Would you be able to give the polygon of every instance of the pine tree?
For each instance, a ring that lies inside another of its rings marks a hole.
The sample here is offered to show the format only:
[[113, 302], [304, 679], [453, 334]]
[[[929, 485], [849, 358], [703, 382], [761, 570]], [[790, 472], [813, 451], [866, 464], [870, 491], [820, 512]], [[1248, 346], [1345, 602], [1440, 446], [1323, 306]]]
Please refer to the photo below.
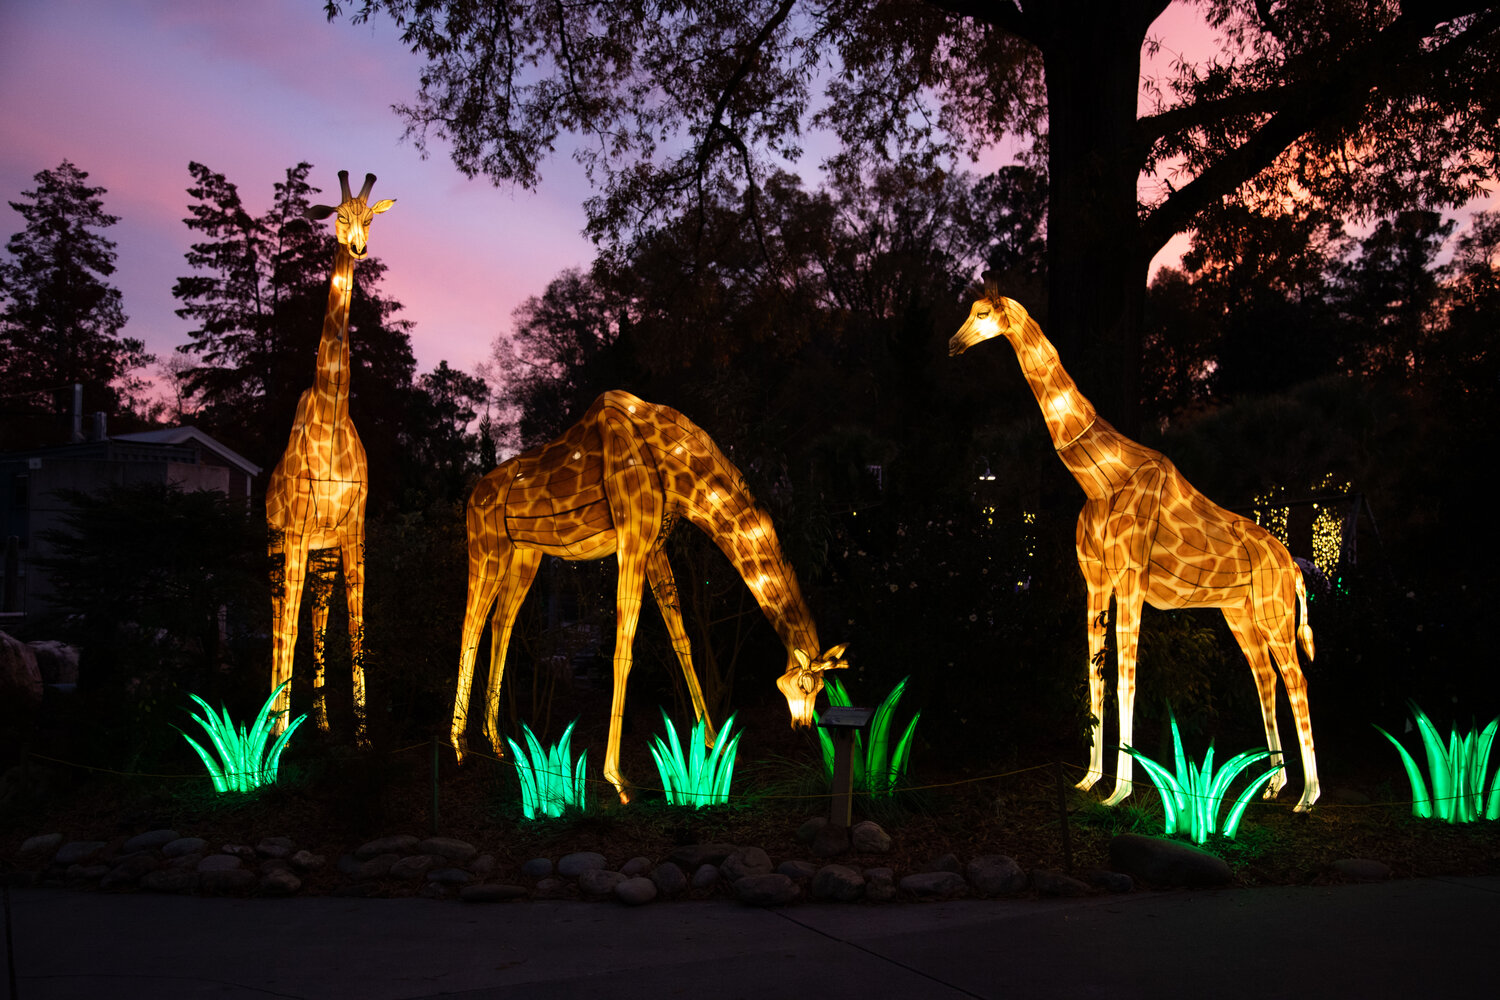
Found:
[[116, 244], [99, 233], [119, 221], [103, 209], [104, 188], [87, 186], [88, 174], [65, 159], [57, 168], [35, 174], [36, 189], [22, 192], [23, 201], [9, 203], [26, 221], [25, 229], [11, 236], [6, 245], [10, 260], [0, 261], [0, 406], [7, 415], [66, 413], [71, 404], [72, 384], [82, 384], [85, 409], [115, 414], [127, 409], [130, 396], [145, 384], [132, 373], [153, 361], [141, 340], [119, 336], [126, 320], [119, 291], [106, 281], [115, 272]]

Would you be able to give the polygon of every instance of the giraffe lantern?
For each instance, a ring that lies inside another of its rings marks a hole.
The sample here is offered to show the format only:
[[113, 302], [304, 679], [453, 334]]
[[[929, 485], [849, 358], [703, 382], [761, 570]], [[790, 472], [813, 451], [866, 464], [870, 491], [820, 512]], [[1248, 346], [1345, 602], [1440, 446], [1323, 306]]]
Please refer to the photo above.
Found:
[[[1131, 746], [1136, 659], [1143, 603], [1159, 608], [1219, 607], [1253, 671], [1261, 705], [1268, 749], [1280, 760], [1281, 746], [1276, 723], [1276, 670], [1280, 670], [1296, 724], [1305, 784], [1296, 811], [1308, 811], [1319, 794], [1305, 678], [1298, 664], [1295, 639], [1312, 659], [1313, 643], [1302, 575], [1284, 546], [1258, 524], [1220, 508], [1192, 487], [1166, 457], [1125, 437], [1099, 417], [1061, 365], [1057, 352], [1025, 310], [987, 281], [985, 296], [974, 303], [967, 321], [948, 343], [951, 356], [998, 335], [1009, 341], [1040, 407], [1058, 456], [1088, 496], [1076, 529], [1077, 557], [1086, 583], [1092, 744], [1089, 771], [1078, 787], [1091, 788], [1103, 775], [1102, 723], [1105, 680], [1102, 673], [1110, 599], [1114, 597], [1120, 747]], [[1121, 749], [1110, 806], [1130, 795], [1133, 758]], [[1267, 786], [1266, 798], [1274, 797], [1287, 782], [1282, 768]]]
[[452, 734], [459, 760], [465, 752], [468, 711], [475, 661], [486, 614], [494, 607], [484, 733], [498, 756], [504, 743], [497, 721], [505, 658], [514, 620], [545, 554], [569, 560], [593, 560], [615, 555], [618, 565], [612, 707], [603, 773], [626, 802], [630, 796], [618, 766], [625, 698], [644, 583], [648, 581], [683, 672], [697, 718], [704, 719], [710, 744], [714, 736], [694, 667], [664, 544], [677, 519], [684, 518], [707, 533], [735, 566], [788, 651], [787, 670], [777, 683], [787, 700], [794, 725], [810, 726], [824, 670], [847, 667], [841, 645], [822, 651], [811, 615], [768, 517], [748, 491], [738, 470], [702, 430], [672, 408], [643, 401], [623, 391], [610, 391], [599, 397], [581, 419], [558, 439], [507, 461], [479, 481], [468, 502], [468, 588]]
[[[348, 326], [355, 262], [366, 257], [368, 230], [374, 216], [388, 210], [395, 201], [366, 202], [376, 178], [369, 173], [358, 196], [351, 196], [347, 171], [339, 171], [342, 199], [338, 207], [318, 206], [307, 210], [311, 220], [337, 215], [334, 265], [318, 349], [314, 384], [300, 396], [286, 450], [269, 480], [266, 502], [272, 566], [273, 632], [272, 690], [291, 680], [302, 592], [306, 577], [312, 575], [315, 718], [319, 729], [328, 729], [324, 687], [324, 645], [328, 616], [328, 600], [338, 562], [342, 562], [348, 608], [357, 739], [365, 741], [363, 642], [364, 530], [368, 480], [366, 454], [348, 412], [351, 369]], [[290, 706], [289, 685], [277, 696], [275, 733], [284, 730]]]

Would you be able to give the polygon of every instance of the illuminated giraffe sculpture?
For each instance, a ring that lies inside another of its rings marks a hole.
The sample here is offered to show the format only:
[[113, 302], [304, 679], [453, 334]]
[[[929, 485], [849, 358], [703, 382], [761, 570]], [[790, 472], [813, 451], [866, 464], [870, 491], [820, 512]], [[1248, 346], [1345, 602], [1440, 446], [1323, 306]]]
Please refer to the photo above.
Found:
[[614, 554], [618, 560], [617, 611], [613, 667], [613, 694], [604, 775], [628, 802], [619, 756], [626, 690], [644, 583], [649, 582], [685, 677], [696, 716], [705, 720], [710, 744], [714, 733], [693, 666], [664, 544], [677, 519], [684, 518], [707, 533], [734, 565], [787, 649], [787, 670], [776, 682], [787, 699], [794, 726], [812, 724], [815, 699], [823, 684], [822, 671], [845, 667], [842, 645], [822, 652], [813, 620], [767, 515], [750, 494], [740, 473], [703, 431], [674, 409], [642, 401], [626, 392], [611, 391], [601, 395], [576, 424], [556, 440], [503, 463], [478, 483], [467, 505], [469, 576], [451, 740], [460, 760], [463, 756], [474, 666], [486, 614], [494, 607], [484, 731], [497, 756], [503, 745], [497, 720], [505, 657], [516, 615], [545, 554], [572, 560], [595, 560]]
[[[359, 196], [350, 196], [347, 171], [339, 171], [342, 200], [337, 207], [317, 206], [308, 210], [309, 219], [322, 219], [337, 212], [335, 261], [318, 350], [314, 385], [301, 394], [286, 450], [268, 482], [266, 503], [272, 565], [273, 634], [272, 690], [291, 680], [304, 579], [312, 575], [316, 722], [320, 729], [328, 729], [324, 688], [324, 642], [335, 559], [319, 550], [336, 549], [341, 554], [348, 608], [357, 739], [365, 741], [363, 640], [364, 528], [368, 481], [366, 454], [348, 412], [351, 365], [347, 330], [355, 263], [366, 256], [368, 230], [374, 215], [388, 211], [394, 200], [366, 204], [376, 176], [368, 173]], [[291, 698], [289, 686], [277, 697], [275, 733], [286, 727]]]
[[[1114, 596], [1118, 670], [1119, 746], [1131, 746], [1136, 657], [1143, 603], [1160, 608], [1219, 607], [1253, 671], [1263, 714], [1268, 750], [1280, 755], [1275, 699], [1276, 668], [1281, 672], [1296, 723], [1306, 784], [1295, 810], [1308, 811], [1319, 795], [1305, 679], [1297, 661], [1294, 634], [1311, 660], [1314, 650], [1302, 575], [1284, 546], [1258, 524], [1220, 508], [1193, 488], [1166, 457], [1123, 436], [1099, 416], [1062, 367], [1055, 349], [1023, 308], [987, 282], [985, 296], [973, 304], [968, 320], [949, 342], [950, 356], [997, 335], [1009, 341], [1040, 407], [1059, 458], [1088, 496], [1077, 526], [1077, 555], [1088, 593], [1089, 690], [1093, 725], [1089, 772], [1077, 787], [1088, 789], [1103, 775], [1102, 719], [1105, 681], [1102, 672], [1110, 598]], [[1122, 750], [1118, 757], [1115, 788], [1105, 804], [1116, 805], [1130, 794], [1133, 758]], [[1283, 768], [1270, 782], [1265, 797], [1274, 797], [1286, 782]]]

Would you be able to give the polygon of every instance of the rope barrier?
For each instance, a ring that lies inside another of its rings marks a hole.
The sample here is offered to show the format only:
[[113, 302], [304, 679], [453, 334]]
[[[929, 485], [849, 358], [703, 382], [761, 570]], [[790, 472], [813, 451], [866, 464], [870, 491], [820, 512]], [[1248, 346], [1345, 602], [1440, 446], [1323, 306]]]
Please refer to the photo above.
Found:
[[[892, 791], [903, 793], [931, 791], [1001, 780], [1051, 768], [1061, 768], [1077, 772], [1087, 772], [1082, 766], [1060, 761], [1048, 762], [967, 778], [916, 785], [903, 785]], [[193, 774], [127, 771], [71, 761], [35, 752], [27, 752], [30, 758], [56, 765], [120, 777], [171, 780], [210, 780], [208, 775], [202, 772]], [[835, 793], [766, 793], [742, 792], [729, 794], [729, 798], [750, 802], [789, 800], [829, 800]], [[1316, 806], [1319, 811], [1334, 811], [1400, 808], [1411, 809], [1411, 800], [1361, 803], [1323, 803]], [[391, 756], [432, 748], [434, 741], [427, 740], [380, 753]], [[483, 751], [470, 748], [464, 751], [464, 755], [504, 765], [508, 760]], [[1454, 802], [1471, 797], [1472, 793], [1459, 793], [1447, 796], [1429, 795], [1431, 803]], [[1263, 809], [1291, 810], [1295, 807], [1289, 803], [1262, 799], [1256, 804]], [[666, 793], [666, 789], [651, 785], [634, 784], [630, 787], [637, 792]], [[611, 795], [614, 791], [613, 784], [602, 778], [585, 778], [586, 783], [606, 787]], [[543, 768], [533, 768], [533, 773], [557, 777], [568, 777]], [[439, 746], [457, 750], [450, 741], [437, 740]], [[1186, 797], [1206, 799], [1210, 797], [1185, 792]], [[317, 757], [309, 760], [326, 761], [338, 759], [333, 757]], [[237, 775], [260, 772], [225, 772]]]

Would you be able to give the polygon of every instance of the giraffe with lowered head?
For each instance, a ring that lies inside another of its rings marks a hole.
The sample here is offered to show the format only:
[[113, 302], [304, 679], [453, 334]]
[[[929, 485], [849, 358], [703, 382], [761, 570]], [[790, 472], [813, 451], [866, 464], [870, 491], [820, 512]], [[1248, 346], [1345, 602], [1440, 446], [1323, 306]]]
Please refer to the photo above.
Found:
[[710, 746], [715, 736], [695, 672], [664, 543], [678, 519], [686, 519], [709, 535], [732, 563], [787, 649], [787, 668], [777, 682], [788, 702], [794, 726], [810, 726], [824, 670], [847, 667], [841, 645], [822, 651], [815, 624], [767, 514], [751, 496], [741, 475], [705, 432], [673, 408], [646, 402], [621, 390], [602, 394], [577, 423], [556, 440], [508, 460], [478, 482], [467, 505], [468, 587], [452, 733], [453, 747], [462, 761], [475, 661], [486, 615], [493, 606], [490, 664], [483, 731], [497, 756], [504, 746], [497, 720], [506, 653], [516, 615], [545, 554], [575, 561], [616, 556], [618, 567], [611, 717], [603, 772], [625, 802], [630, 798], [619, 765], [625, 698], [644, 584], [648, 581], [681, 666], [697, 718], [705, 720]]
[[[362, 648], [363, 638], [364, 534], [368, 479], [366, 454], [348, 412], [351, 367], [348, 328], [355, 262], [366, 257], [368, 232], [374, 216], [390, 209], [395, 200], [367, 203], [376, 176], [368, 173], [359, 195], [351, 196], [347, 171], [339, 171], [342, 199], [338, 207], [314, 206], [306, 215], [318, 221], [336, 213], [337, 248], [318, 350], [314, 385], [301, 394], [286, 449], [268, 484], [266, 502], [272, 565], [273, 636], [272, 690], [291, 680], [302, 592], [307, 577], [312, 575], [315, 718], [319, 729], [328, 729], [324, 684], [324, 644], [328, 615], [328, 598], [337, 561], [327, 550], [336, 550], [342, 562], [348, 610], [357, 740], [366, 741]], [[276, 699], [276, 734], [286, 729], [290, 705], [290, 687]]]
[[[1056, 350], [1021, 305], [1003, 296], [988, 276], [984, 296], [973, 303], [968, 320], [949, 342], [950, 355], [958, 355], [978, 343], [999, 336], [1010, 342], [1040, 408], [1058, 456], [1088, 496], [1077, 526], [1077, 555], [1088, 593], [1089, 692], [1093, 723], [1089, 771], [1077, 787], [1089, 789], [1103, 776], [1102, 722], [1105, 680], [1102, 673], [1110, 599], [1114, 597], [1120, 747], [1131, 746], [1136, 660], [1143, 603], [1159, 608], [1219, 607], [1252, 669], [1259, 694], [1268, 748], [1279, 762], [1281, 746], [1276, 719], [1276, 670], [1280, 669], [1294, 717], [1304, 773], [1304, 788], [1295, 810], [1307, 811], [1320, 796], [1305, 679], [1297, 660], [1296, 639], [1311, 660], [1313, 644], [1302, 574], [1282, 543], [1255, 522], [1222, 509], [1195, 490], [1165, 456], [1122, 435], [1099, 416], [1063, 368]], [[1130, 795], [1133, 757], [1122, 749], [1118, 757], [1114, 789], [1106, 804], [1116, 805]], [[1282, 767], [1268, 785], [1266, 798], [1275, 797], [1287, 781]]]

